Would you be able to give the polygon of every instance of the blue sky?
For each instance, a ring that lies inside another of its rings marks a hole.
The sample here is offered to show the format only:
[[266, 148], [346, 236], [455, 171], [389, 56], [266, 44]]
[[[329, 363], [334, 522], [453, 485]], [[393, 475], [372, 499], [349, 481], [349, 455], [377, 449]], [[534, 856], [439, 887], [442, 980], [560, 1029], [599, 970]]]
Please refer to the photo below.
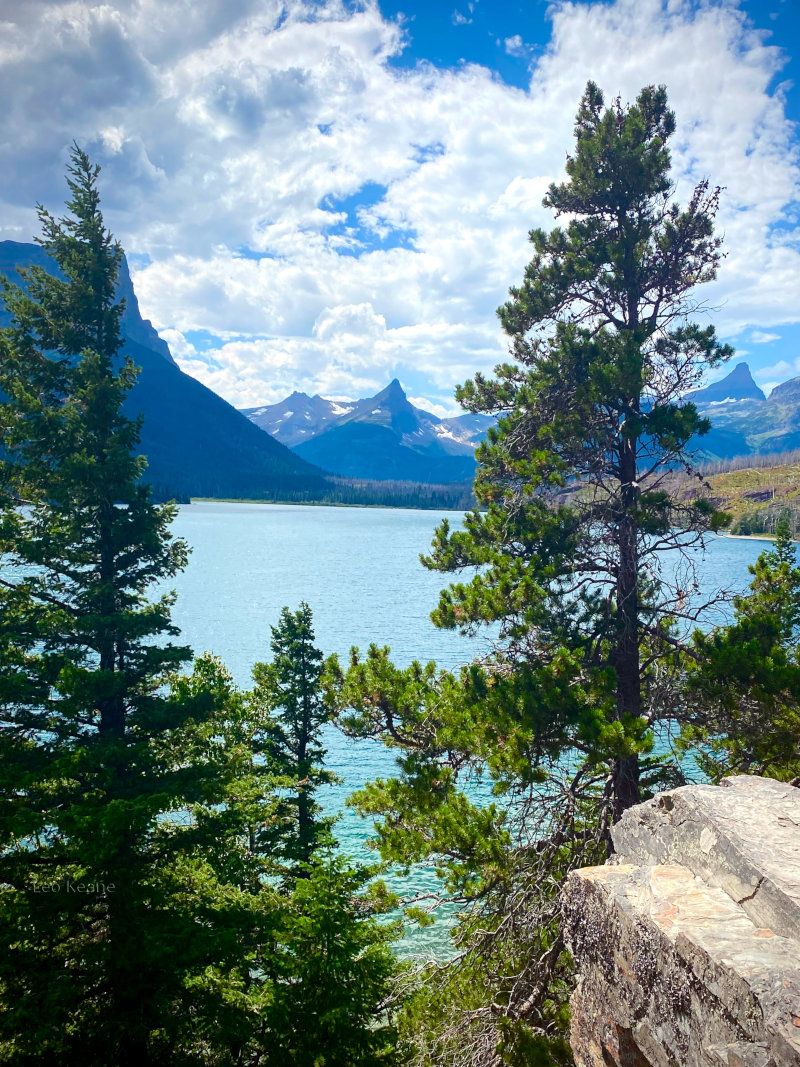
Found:
[[765, 388], [800, 373], [800, 260], [798, 152], [800, 5], [791, 0], [565, 0], [352, 3], [346, 0], [41, 0], [0, 0], [6, 48], [0, 55], [0, 89], [8, 105], [0, 119], [4, 185], [0, 195], [2, 237], [29, 241], [37, 229], [31, 205], [39, 200], [56, 209], [63, 199], [63, 165], [74, 137], [101, 163], [106, 217], [128, 252], [142, 309], [167, 339], [182, 367], [240, 407], [277, 401], [295, 389], [331, 396], [364, 396], [398, 376], [413, 399], [441, 413], [453, 410], [453, 385], [505, 358], [506, 344], [494, 314], [529, 259], [528, 229], [553, 222], [540, 203], [549, 181], [561, 179], [576, 105], [588, 78], [630, 100], [644, 83], [665, 82], [679, 123], [673, 146], [674, 174], [682, 200], [704, 176], [725, 188], [718, 222], [728, 254], [717, 280], [701, 294], [721, 335], [732, 342]]
[[[510, 85], [526, 88], [530, 79], [529, 64], [544, 52], [550, 42], [551, 24], [547, 14], [552, 0], [455, 0], [451, 3], [399, 0], [385, 1], [380, 4], [381, 11], [389, 18], [403, 17], [409, 33], [409, 48], [393, 63], [411, 68], [422, 58], [439, 67], [455, 67], [463, 63], [477, 63], [489, 67]], [[736, 6], [747, 15], [755, 27], [770, 34], [772, 41], [786, 50], [786, 62], [780, 77], [797, 81], [797, 46], [800, 42], [800, 6], [790, 0], [746, 0]], [[787, 115], [795, 120], [800, 119], [800, 104], [796, 90], [790, 95]], [[521, 38], [519, 47], [506, 48], [505, 41]], [[614, 0], [602, 0], [610, 5]]]
[[[422, 60], [440, 67], [458, 67], [468, 63], [480, 64], [490, 69], [506, 83], [524, 90], [529, 86], [531, 65], [544, 54], [551, 40], [550, 0], [482, 0], [467, 0], [451, 3], [399, 2], [380, 3], [385, 14], [402, 22], [408, 32], [408, 48], [393, 61], [395, 65], [411, 69]], [[746, 0], [735, 5], [768, 42], [777, 46], [782, 52], [780, 69], [773, 77], [769, 88], [774, 92], [779, 85], [784, 85], [786, 118], [800, 127], [800, 4], [791, 0]], [[761, 377], [762, 386], [800, 373], [800, 324], [784, 324], [768, 331], [751, 332], [747, 340], [736, 338], [737, 355], [726, 368], [714, 373], [713, 377], [720, 376], [741, 360], [747, 361], [753, 370], [778, 366], [777, 374]]]

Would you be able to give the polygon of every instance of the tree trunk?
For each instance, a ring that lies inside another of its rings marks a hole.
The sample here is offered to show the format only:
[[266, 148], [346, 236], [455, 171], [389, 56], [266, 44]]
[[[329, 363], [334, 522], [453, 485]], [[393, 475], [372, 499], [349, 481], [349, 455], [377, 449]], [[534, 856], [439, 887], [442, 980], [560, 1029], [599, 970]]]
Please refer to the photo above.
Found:
[[[619, 564], [616, 593], [618, 630], [614, 661], [617, 674], [617, 702], [616, 716], [619, 720], [641, 716], [638, 582], [637, 504], [638, 495], [635, 440], [623, 441], [620, 452], [621, 503], [618, 536]], [[640, 802], [638, 755], [616, 759], [613, 769], [612, 817], [616, 822], [624, 810]]]

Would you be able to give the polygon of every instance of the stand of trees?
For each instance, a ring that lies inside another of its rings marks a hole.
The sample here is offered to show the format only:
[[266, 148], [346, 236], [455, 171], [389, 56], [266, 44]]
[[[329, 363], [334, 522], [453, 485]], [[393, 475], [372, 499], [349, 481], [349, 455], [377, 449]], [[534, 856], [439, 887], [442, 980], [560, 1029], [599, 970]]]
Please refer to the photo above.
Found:
[[[100, 1067], [194, 1064], [249, 1065], [376, 1064], [390, 1062], [395, 1039], [384, 1012], [394, 965], [387, 943], [393, 930], [374, 921], [375, 906], [361, 893], [369, 873], [351, 868], [325, 844], [315, 807], [301, 804], [299, 820], [283, 821], [286, 790], [306, 796], [307, 780], [323, 773], [306, 765], [322, 756], [312, 747], [301, 760], [292, 746], [296, 718], [293, 697], [262, 707], [258, 696], [238, 694], [221, 664], [175, 643], [170, 594], [149, 600], [154, 584], [174, 576], [187, 560], [187, 546], [169, 532], [175, 507], [155, 505], [143, 480], [144, 460], [136, 455], [139, 425], [121, 412], [137, 370], [119, 354], [121, 305], [113, 301], [122, 250], [104, 227], [97, 186], [98, 169], [75, 147], [68, 173], [68, 215], [57, 220], [41, 207], [42, 245], [61, 270], [57, 278], [34, 266], [25, 272], [25, 289], [5, 283], [4, 298], [13, 319], [0, 344], [0, 1063]], [[316, 714], [319, 654], [305, 640], [301, 662], [294, 643], [277, 645], [276, 680], [292, 674]], [[284, 854], [303, 864], [303, 879], [288, 879], [284, 861], [253, 828], [280, 823]], [[308, 610], [300, 620], [311, 637]], [[279, 632], [292, 627], [285, 613]]]
[[[245, 491], [234, 499], [250, 499], [268, 502], [369, 507], [383, 507], [462, 511], [474, 505], [474, 497], [470, 483], [438, 484], [397, 481], [375, 481], [351, 479], [326, 474], [315, 488], [296, 488], [288, 480], [286, 485], [268, 490], [253, 488], [250, 496]], [[161, 498], [175, 499], [188, 503], [189, 499], [185, 494], [179, 495], [159, 487]], [[221, 484], [213, 488], [218, 494], [217, 499], [226, 499], [228, 490]]]
[[690, 749], [707, 779], [715, 782], [732, 773], [761, 774], [800, 784], [800, 567], [792, 537], [790, 515], [786, 511], [777, 522], [774, 545], [762, 553], [749, 569], [753, 578], [748, 595], [734, 597], [732, 623], [707, 633], [695, 632], [687, 672], [687, 687], [680, 715], [684, 724], [680, 740], [683, 751]]
[[[684, 781], [679, 760], [654, 748], [677, 723], [680, 741], [714, 780], [733, 768], [793, 779], [800, 773], [800, 573], [786, 520], [754, 569], [750, 595], [734, 598], [731, 624], [703, 634], [691, 551], [727, 521], [702, 496], [682, 501], [668, 490], [677, 467], [694, 479], [693, 447], [710, 426], [682, 396], [732, 351], [692, 320], [696, 286], [713, 278], [721, 255], [713, 227], [719, 192], [701, 182], [683, 209], [674, 204], [668, 145], [675, 123], [663, 88], [645, 88], [632, 106], [606, 102], [591, 82], [580, 104], [566, 182], [552, 185], [544, 201], [569, 224], [531, 234], [534, 257], [499, 315], [510, 340], [510, 361], [458, 389], [465, 408], [500, 416], [478, 453], [477, 505], [457, 531], [441, 523], [425, 566], [460, 577], [442, 591], [433, 621], [449, 629], [496, 628], [493, 654], [453, 674], [431, 664], [397, 668], [386, 648], [322, 662], [307, 605], [284, 610], [272, 634], [272, 661], [256, 665], [252, 692], [238, 692], [221, 663], [176, 643], [169, 595], [151, 601], [147, 593], [186, 564], [187, 546], [170, 534], [173, 505], [154, 505], [137, 452], [139, 426], [120, 407], [137, 371], [119, 358], [121, 309], [114, 296], [121, 251], [102, 223], [95, 168], [77, 147], [70, 165], [68, 215], [58, 220], [41, 208], [42, 244], [61, 269], [58, 279], [32, 266], [21, 287], [3, 286], [12, 322], [0, 344], [0, 1063], [104, 1067], [197, 1064], [231, 1067], [370, 1067], [401, 1062], [426, 1067], [517, 1067], [571, 1062], [566, 1033], [572, 973], [560, 932], [559, 889], [567, 871], [608, 857], [612, 821], [657, 788]], [[363, 815], [376, 819], [377, 845], [385, 861], [434, 863], [442, 887], [426, 901], [460, 903], [452, 959], [425, 966], [400, 988], [390, 943], [397, 926], [378, 917], [396, 902], [372, 877], [339, 856], [316, 793], [328, 780], [320, 731], [332, 719], [350, 736], [380, 739], [398, 754], [398, 777], [369, 783], [354, 799]], [[491, 802], [470, 800], [476, 780], [491, 783]]]

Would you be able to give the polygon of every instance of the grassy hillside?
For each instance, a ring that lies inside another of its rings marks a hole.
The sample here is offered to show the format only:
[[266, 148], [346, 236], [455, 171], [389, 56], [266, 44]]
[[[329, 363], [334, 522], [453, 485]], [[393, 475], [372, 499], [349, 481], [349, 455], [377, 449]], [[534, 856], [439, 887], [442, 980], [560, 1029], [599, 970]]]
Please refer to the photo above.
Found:
[[794, 535], [800, 537], [800, 451], [796, 451], [772, 456], [752, 457], [741, 457], [727, 463], [715, 463], [704, 469], [704, 486], [684, 479], [679, 480], [674, 492], [685, 500], [700, 493], [732, 516], [731, 532], [741, 534], [773, 534], [778, 517], [785, 511], [790, 510]]

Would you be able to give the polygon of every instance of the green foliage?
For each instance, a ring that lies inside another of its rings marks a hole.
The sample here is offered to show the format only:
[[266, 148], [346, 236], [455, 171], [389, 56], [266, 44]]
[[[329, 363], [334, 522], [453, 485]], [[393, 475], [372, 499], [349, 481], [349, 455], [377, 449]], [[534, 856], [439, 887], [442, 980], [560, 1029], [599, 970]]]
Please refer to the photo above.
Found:
[[800, 574], [788, 514], [778, 521], [774, 546], [764, 551], [750, 571], [753, 576], [748, 595], [734, 598], [734, 618], [730, 625], [695, 634], [693, 655], [689, 660], [689, 681], [682, 744], [697, 750], [696, 757], [703, 773], [714, 782], [731, 773], [756, 773], [787, 781], [800, 776]]
[[[346, 671], [333, 656], [327, 661], [324, 681], [332, 701], [340, 710], [339, 724], [349, 735], [379, 739], [396, 751], [399, 776], [366, 784], [351, 800], [363, 815], [377, 817], [376, 842], [382, 856], [409, 870], [416, 863], [432, 864], [442, 883], [441, 894], [429, 894], [423, 903], [435, 907], [445, 898], [461, 907], [453, 934], [458, 965], [430, 965], [418, 975], [399, 1022], [401, 1033], [415, 1048], [413, 1063], [430, 1065], [490, 1062], [501, 1039], [505, 1063], [526, 1064], [524, 1049], [537, 1045], [546, 1063], [564, 1063], [566, 1012], [571, 970], [558, 930], [558, 887], [568, 870], [603, 860], [605, 853], [591, 816], [604, 775], [560, 766], [563, 720], [582, 720], [586, 734], [593, 737], [602, 721], [587, 694], [574, 684], [574, 663], [565, 655], [552, 670], [502, 672], [471, 664], [456, 675], [417, 663], [400, 670], [390, 661], [389, 650], [372, 646], [363, 658], [354, 651]], [[550, 735], [541, 727], [551, 710]], [[536, 993], [546, 975], [546, 989]]]
[[[40, 207], [44, 247], [62, 271], [59, 278], [33, 266], [24, 275], [25, 288], [3, 286], [12, 324], [0, 341], [0, 863], [0, 1063], [13, 1065], [246, 1067], [257, 1064], [348, 1065], [388, 1063], [395, 1038], [386, 1014], [393, 963], [387, 944], [394, 930], [374, 920], [389, 902], [361, 891], [371, 872], [351, 870], [341, 860], [312, 857], [304, 878], [285, 886], [285, 855], [253, 840], [253, 827], [283, 823], [287, 790], [298, 796], [328, 779], [316, 741], [320, 719], [319, 664], [307, 609], [283, 617], [274, 635], [275, 669], [262, 668], [257, 700], [244, 698], [219, 662], [207, 656], [190, 664], [190, 649], [174, 643], [170, 593], [152, 601], [147, 594], [186, 564], [187, 546], [169, 533], [175, 507], [154, 505], [140, 477], [145, 461], [135, 455], [140, 427], [121, 412], [136, 371], [120, 354], [120, 305], [113, 303], [122, 251], [104, 228], [97, 189], [98, 171], [76, 147], [69, 167], [69, 215], [57, 221]], [[323, 836], [313, 802], [284, 836], [286, 851], [298, 864]], [[284, 716], [268, 723], [259, 699]], [[263, 749], [273, 765], [253, 759]]]
[[[399, 778], [371, 783], [354, 798], [361, 812], [379, 817], [377, 843], [383, 857], [407, 866], [420, 860], [435, 866], [445, 894], [462, 905], [454, 963], [427, 971], [404, 1017], [416, 1041], [416, 1064], [459, 1067], [567, 1061], [564, 1038], [571, 967], [560, 934], [558, 891], [568, 870], [605, 859], [610, 821], [661, 783], [679, 778], [680, 770], [651, 755], [655, 727], [671, 713], [682, 676], [680, 625], [697, 617], [686, 551], [727, 521], [704, 500], [677, 501], [667, 479], [676, 466], [691, 474], [693, 450], [710, 423], [681, 398], [732, 351], [716, 341], [713, 328], [692, 324], [693, 287], [714, 277], [721, 253], [712, 229], [719, 193], [701, 182], [683, 210], [673, 201], [668, 142], [675, 128], [664, 88], [644, 88], [633, 105], [605, 107], [600, 90], [590, 82], [580, 103], [566, 181], [551, 186], [543, 203], [570, 220], [564, 227], [530, 232], [534, 256], [498, 316], [510, 339], [510, 361], [458, 388], [457, 397], [468, 410], [496, 415], [499, 420], [477, 452], [476, 508], [458, 530], [441, 523], [425, 566], [462, 577], [442, 591], [433, 619], [437, 625], [467, 633], [492, 625], [495, 638], [493, 654], [455, 675], [417, 664], [399, 671], [383, 649], [353, 654], [347, 670], [330, 660], [325, 678], [342, 727], [354, 735], [379, 738], [398, 751]], [[663, 557], [682, 560], [672, 581]]]
[[216, 484], [211, 484], [204, 475], [205, 492], [213, 499], [244, 499], [339, 506], [383, 507], [462, 511], [475, 503], [470, 483], [437, 484], [390, 480], [352, 479], [331, 475], [319, 479], [318, 484], [310, 488], [297, 485], [297, 478], [273, 476], [271, 485], [266, 485], [262, 477], [234, 494], [229, 480], [221, 477]]
[[[0, 726], [0, 931], [0, 1062], [94, 1064], [224, 1062], [234, 1033], [247, 1027], [232, 998], [245, 940], [254, 938], [264, 916], [247, 888], [258, 872], [242, 845], [244, 827], [232, 801], [235, 779], [250, 765], [247, 749], [227, 741], [239, 708], [218, 665], [201, 660], [188, 680], [173, 681], [174, 672], [189, 660], [189, 650], [173, 643], [169, 594], [150, 602], [147, 591], [183, 567], [188, 549], [168, 531], [175, 509], [155, 506], [139, 479], [144, 462], [134, 454], [139, 426], [120, 412], [136, 373], [128, 361], [118, 359], [120, 306], [113, 303], [122, 251], [102, 225], [95, 169], [76, 147], [69, 170], [69, 216], [58, 221], [40, 208], [44, 245], [64, 275], [58, 279], [35, 267], [25, 272], [26, 291], [5, 284], [5, 299], [12, 316], [0, 369], [3, 509], [0, 518]], [[210, 1053], [203, 1058], [196, 1037], [202, 1029]]]
[[266, 1030], [270, 1037], [269, 1067], [373, 1067], [400, 1062], [395, 1055], [396, 1033], [387, 1015], [393, 999], [393, 979], [398, 968], [388, 944], [398, 931], [392, 924], [381, 924], [372, 917], [385, 909], [362, 892], [372, 872], [355, 868], [325, 849], [307, 869], [307, 877], [298, 880], [282, 916], [277, 950], [264, 957], [261, 964], [273, 984], [273, 996], [264, 1016]]
[[759, 529], [759, 525], [753, 513], [745, 513], [737, 518], [731, 525], [731, 533], [738, 536], [749, 536], [754, 534], [763, 532], [763, 530]]
[[255, 686], [249, 698], [251, 714], [260, 727], [253, 736], [254, 751], [271, 775], [289, 780], [292, 784], [281, 801], [275, 820], [260, 829], [254, 836], [254, 848], [283, 858], [290, 866], [307, 864], [320, 843], [329, 841], [330, 820], [321, 819], [315, 794], [320, 786], [335, 780], [335, 776], [323, 768], [325, 750], [320, 743], [322, 727], [330, 720], [330, 712], [324, 704], [321, 686], [322, 654], [315, 646], [311, 611], [306, 602], [294, 613], [284, 607], [278, 626], [272, 628], [272, 663], [256, 663], [253, 670]]
[[763, 507], [750, 509], [737, 516], [733, 521], [730, 528], [732, 534], [741, 536], [764, 535], [777, 535], [778, 525], [781, 521], [788, 525], [791, 534], [800, 533], [800, 514], [790, 501], [789, 508], [784, 504], [773, 503]]
[[[682, 397], [709, 367], [729, 357], [731, 348], [717, 344], [713, 329], [685, 322], [691, 287], [713, 277], [720, 254], [712, 227], [719, 194], [701, 183], [684, 211], [672, 202], [667, 142], [675, 127], [663, 88], [642, 90], [634, 106], [604, 108], [602, 94], [590, 82], [576, 118], [576, 150], [567, 163], [568, 182], [550, 187], [544, 205], [572, 217], [565, 229], [531, 231], [534, 254], [522, 282], [499, 312], [517, 362], [498, 366], [494, 381], [478, 375], [457, 391], [468, 410], [500, 414], [499, 424], [480, 448], [475, 492], [486, 512], [471, 512], [463, 532], [441, 525], [426, 565], [445, 572], [476, 568], [474, 579], [444, 589], [434, 619], [441, 626], [464, 629], [499, 621], [504, 644], [501, 660], [525, 671], [551, 665], [567, 651], [579, 680], [607, 721], [598, 725], [592, 758], [610, 761], [613, 816], [641, 797], [637, 756], [647, 750], [642, 720], [653, 721], [648, 701], [649, 674], [672, 653], [671, 619], [685, 606], [685, 590], [665, 580], [658, 558], [665, 552], [680, 553], [726, 521], [703, 500], [677, 503], [665, 485], [674, 466], [690, 468], [693, 442], [710, 427]], [[562, 746], [583, 740], [575, 717], [562, 737]]]
[[284, 607], [278, 625], [272, 628], [272, 662], [254, 665], [255, 688], [245, 696], [249, 745], [255, 777], [272, 785], [275, 807], [264, 820], [263, 800], [250, 831], [250, 849], [261, 858], [266, 881], [282, 888], [282, 908], [273, 943], [258, 951], [257, 971], [272, 991], [262, 1014], [264, 1034], [269, 1039], [269, 1067], [371, 1067], [395, 1062], [396, 1035], [390, 1016], [396, 997], [393, 980], [398, 969], [389, 945], [399, 932], [397, 925], [378, 920], [396, 904], [374, 879], [376, 868], [353, 866], [336, 853], [331, 831], [332, 819], [323, 817], [315, 795], [320, 787], [337, 779], [324, 768], [325, 749], [320, 745], [321, 733], [331, 714], [322, 696], [322, 653], [315, 647], [312, 612], [304, 602], [295, 613]]

